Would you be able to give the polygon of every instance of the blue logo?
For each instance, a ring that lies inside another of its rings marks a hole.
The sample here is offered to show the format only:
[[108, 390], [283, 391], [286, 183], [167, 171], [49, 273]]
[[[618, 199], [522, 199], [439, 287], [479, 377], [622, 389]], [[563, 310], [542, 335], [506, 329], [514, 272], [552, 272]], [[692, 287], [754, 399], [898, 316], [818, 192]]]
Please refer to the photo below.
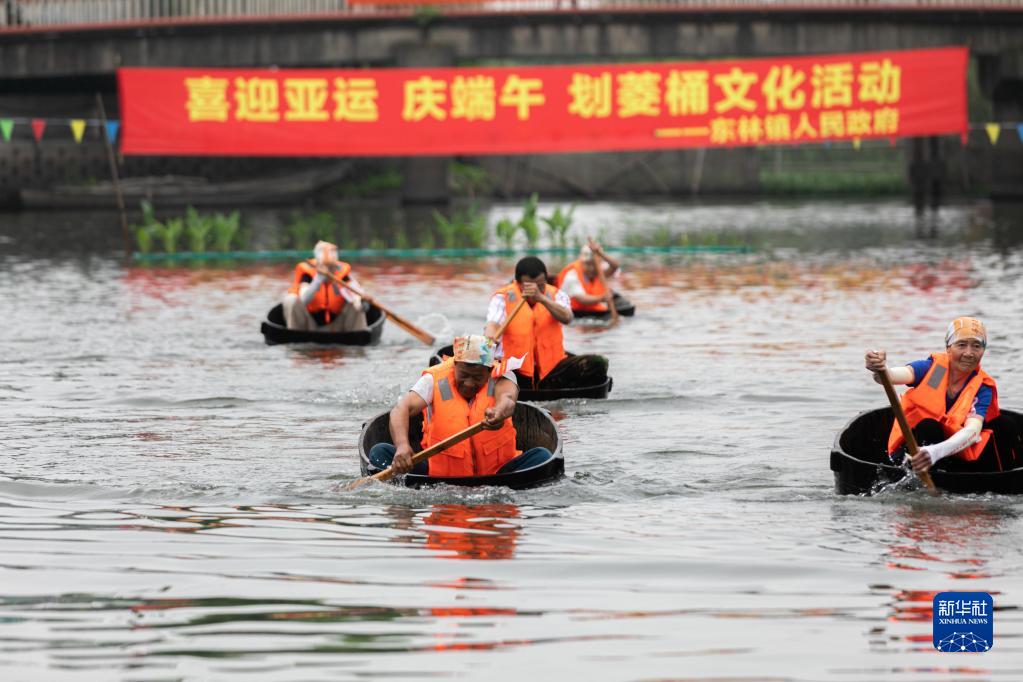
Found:
[[993, 646], [993, 600], [990, 594], [985, 592], [942, 592], [935, 596], [933, 602], [933, 645], [938, 651], [953, 653], [973, 652], [978, 653], [990, 650]]

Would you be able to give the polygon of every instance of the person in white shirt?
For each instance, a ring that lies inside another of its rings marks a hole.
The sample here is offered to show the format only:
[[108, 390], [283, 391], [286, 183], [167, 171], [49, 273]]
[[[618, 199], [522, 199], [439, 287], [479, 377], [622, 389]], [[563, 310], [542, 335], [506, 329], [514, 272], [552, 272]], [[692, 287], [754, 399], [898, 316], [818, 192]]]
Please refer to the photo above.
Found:
[[[367, 330], [367, 321], [362, 299], [355, 291], [362, 290], [351, 271], [351, 264], [338, 260], [338, 246], [321, 240], [314, 248], [314, 258], [299, 263], [295, 266], [292, 285], [282, 301], [286, 327], [294, 330], [335, 332]], [[339, 281], [349, 285], [352, 289], [341, 285]]]
[[[511, 370], [518, 365], [518, 358], [509, 358], [503, 362], [497, 362], [493, 341], [481, 335], [465, 335], [454, 340], [452, 357], [438, 365], [428, 368], [390, 412], [389, 427], [392, 443], [381, 442], [374, 445], [368, 456], [374, 467], [383, 470], [391, 465], [398, 474], [411, 471], [415, 474], [442, 477], [487, 476], [530, 468], [551, 459], [552, 453], [544, 447], [535, 447], [520, 453], [516, 448], [516, 435], [513, 420], [518, 392], [517, 379]], [[413, 446], [409, 439], [410, 421], [420, 414], [423, 418], [421, 447], [425, 449], [463, 430], [467, 425], [482, 421], [485, 430], [413, 466]]]
[[[549, 282], [546, 266], [539, 258], [530, 256], [520, 260], [516, 265], [514, 281], [496, 291], [491, 298], [487, 314], [485, 335], [501, 343], [500, 353], [507, 357], [523, 357], [523, 364], [517, 371], [521, 385], [541, 389], [550, 389], [601, 385], [607, 380], [607, 358], [596, 355], [569, 355], [564, 351], [562, 327], [572, 322], [574, 318], [568, 296]], [[496, 338], [505, 321], [513, 314], [500, 339]], [[525, 305], [519, 305], [524, 299]]]
[[598, 256], [603, 262], [599, 267], [604, 268], [605, 279], [615, 274], [620, 266], [617, 260], [607, 255], [596, 241], [590, 238], [588, 245], [582, 247], [579, 258], [565, 266], [560, 273], [557, 280], [559, 288], [570, 297], [573, 312], [606, 312], [613, 303], [614, 294], [609, 287], [605, 287], [598, 275]]

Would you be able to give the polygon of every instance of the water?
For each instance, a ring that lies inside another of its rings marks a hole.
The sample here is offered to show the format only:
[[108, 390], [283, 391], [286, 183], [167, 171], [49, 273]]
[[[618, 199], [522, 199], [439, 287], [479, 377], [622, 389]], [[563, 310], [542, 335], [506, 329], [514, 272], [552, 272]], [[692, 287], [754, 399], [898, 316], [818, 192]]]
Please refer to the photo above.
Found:
[[[608, 331], [579, 326], [566, 332], [568, 349], [608, 354], [616, 384], [609, 400], [551, 404], [565, 441], [567, 477], [560, 483], [533, 491], [443, 489], [417, 492], [381, 486], [346, 494], [336, 488], [359, 474], [355, 442], [363, 421], [390, 406], [425, 366], [429, 350], [392, 325], [377, 348], [352, 349], [264, 346], [258, 321], [286, 289], [291, 264], [233, 264], [220, 267], [125, 267], [118, 257], [116, 224], [107, 218], [33, 213], [0, 218], [0, 294], [5, 302], [0, 349], [0, 680], [134, 680], [551, 679], [566, 676], [605, 680], [1022, 680], [1023, 499], [994, 496], [940, 497], [903, 489], [871, 498], [836, 498], [827, 455], [836, 432], [858, 411], [884, 404], [884, 395], [861, 366], [864, 348], [884, 346], [894, 361], [910, 361], [940, 348], [947, 320], [966, 313], [984, 318], [992, 335], [984, 367], [997, 378], [1004, 406], [1019, 409], [1023, 254], [1018, 243], [1022, 220], [967, 206], [945, 210], [935, 225], [916, 226], [908, 207], [894, 203], [689, 206], [580, 205], [575, 219], [610, 238], [635, 229], [739, 230], [763, 248], [755, 253], [630, 260], [619, 286], [638, 304], [637, 316]], [[446, 338], [480, 327], [489, 293], [507, 277], [509, 261], [361, 262], [356, 271], [381, 300]], [[995, 597], [995, 647], [981, 656], [939, 654], [931, 647], [930, 599], [943, 590], [990, 591]]]

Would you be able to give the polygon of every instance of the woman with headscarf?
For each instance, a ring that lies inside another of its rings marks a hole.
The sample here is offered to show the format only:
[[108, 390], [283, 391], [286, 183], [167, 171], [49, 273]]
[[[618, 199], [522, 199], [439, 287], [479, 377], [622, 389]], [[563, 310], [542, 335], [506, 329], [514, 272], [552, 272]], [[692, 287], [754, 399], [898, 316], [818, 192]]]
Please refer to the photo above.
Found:
[[[901, 367], [887, 368], [885, 350], [868, 350], [865, 355], [865, 368], [875, 373], [875, 381], [881, 382], [877, 373], [886, 371], [893, 384], [906, 384], [911, 388], [902, 395], [901, 403], [909, 425], [921, 446], [910, 462], [916, 472], [924, 472], [941, 460], [954, 456], [943, 464], [943, 468], [1003, 470], [1008, 463], [1002, 459], [1015, 456], [1015, 449], [1000, 454], [989, 424], [1000, 415], [996, 382], [981, 367], [980, 362], [986, 350], [988, 338], [984, 324], [975, 318], [961, 317], [950, 322], [945, 335], [946, 350]], [[897, 420], [893, 425], [888, 442], [888, 453], [894, 463], [901, 463], [905, 456], [904, 437]]]

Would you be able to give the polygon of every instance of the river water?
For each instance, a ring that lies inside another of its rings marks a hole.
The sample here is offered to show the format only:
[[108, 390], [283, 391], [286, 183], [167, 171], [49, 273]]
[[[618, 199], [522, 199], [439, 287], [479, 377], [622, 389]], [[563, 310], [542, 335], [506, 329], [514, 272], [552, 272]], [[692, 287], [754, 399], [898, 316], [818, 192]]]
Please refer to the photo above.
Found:
[[[429, 350], [392, 325], [377, 348], [333, 349], [263, 345], [258, 321], [286, 289], [292, 263], [126, 267], [119, 258], [116, 225], [109, 217], [39, 214], [0, 216], [0, 293], [5, 317], [0, 339], [0, 669], [1, 680], [190, 680], [499, 679], [862, 681], [1023, 680], [1023, 498], [991, 496], [929, 497], [916, 489], [894, 490], [867, 499], [835, 496], [827, 456], [836, 433], [857, 411], [884, 405], [884, 395], [861, 366], [864, 348], [886, 347], [893, 362], [911, 361], [941, 348], [946, 322], [963, 313], [985, 318], [992, 336], [984, 367], [998, 379], [1003, 406], [1020, 409], [1023, 219], [972, 206], [952, 207], [924, 227], [898, 202], [714, 206], [594, 204], [579, 207], [575, 219], [614, 242], [623, 226], [738, 231], [759, 247], [752, 253], [629, 258], [617, 286], [637, 303], [637, 316], [608, 331], [578, 326], [565, 332], [568, 349], [609, 355], [615, 383], [610, 400], [550, 404], [565, 441], [566, 479], [535, 491], [445, 489], [416, 492], [379, 485], [354, 494], [336, 488], [359, 474], [355, 443], [363, 421], [390, 406], [425, 366]], [[481, 326], [489, 293], [509, 276], [511, 261], [364, 261], [356, 271], [378, 298], [445, 338]], [[996, 604], [994, 649], [984, 655], [940, 654], [931, 645], [930, 603], [935, 591], [990, 591]]]

